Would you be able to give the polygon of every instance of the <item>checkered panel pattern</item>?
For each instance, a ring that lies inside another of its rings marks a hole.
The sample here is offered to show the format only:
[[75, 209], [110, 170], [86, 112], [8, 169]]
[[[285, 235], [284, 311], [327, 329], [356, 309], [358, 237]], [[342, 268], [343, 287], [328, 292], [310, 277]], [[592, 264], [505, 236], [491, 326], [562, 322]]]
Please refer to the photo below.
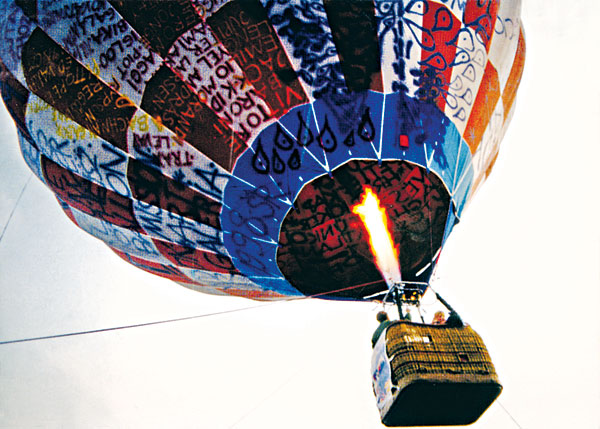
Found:
[[[209, 3], [194, 0], [96, 1], [71, 0], [45, 1], [6, 0], [3, 5], [0, 75], [3, 98], [17, 125], [24, 158], [39, 178], [55, 193], [66, 214], [80, 227], [102, 240], [132, 264], [195, 289], [261, 299], [274, 299], [300, 295], [292, 278], [285, 278], [275, 263], [280, 225], [304, 185], [354, 159], [402, 159], [435, 172], [451, 192], [457, 215], [493, 165], [510, 114], [523, 67], [524, 46], [517, 1], [418, 2], [348, 2], [340, 0], [226, 0]], [[265, 196], [262, 208], [249, 205], [246, 199]], [[421, 125], [429, 130], [440, 125], [444, 130], [427, 134], [414, 131]]]

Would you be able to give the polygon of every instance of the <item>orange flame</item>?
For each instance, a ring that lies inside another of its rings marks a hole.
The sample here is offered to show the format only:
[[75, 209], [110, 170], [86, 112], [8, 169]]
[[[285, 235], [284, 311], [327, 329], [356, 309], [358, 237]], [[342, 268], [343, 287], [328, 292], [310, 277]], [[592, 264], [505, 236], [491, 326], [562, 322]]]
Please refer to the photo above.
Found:
[[369, 234], [369, 243], [378, 268], [389, 287], [401, 281], [400, 267], [398, 253], [393, 244], [393, 239], [388, 228], [388, 218], [386, 214], [385, 208], [381, 207], [378, 198], [371, 188], [367, 187], [363, 193], [361, 202], [352, 207], [352, 213], [359, 215]]

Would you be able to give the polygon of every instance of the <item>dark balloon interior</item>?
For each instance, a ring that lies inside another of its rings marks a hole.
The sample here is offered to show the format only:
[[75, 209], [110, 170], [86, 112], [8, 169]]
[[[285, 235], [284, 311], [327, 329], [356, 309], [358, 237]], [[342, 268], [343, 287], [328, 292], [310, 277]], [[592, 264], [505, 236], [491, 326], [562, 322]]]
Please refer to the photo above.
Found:
[[334, 170], [332, 176], [324, 175], [306, 185], [299, 194], [294, 203], [295, 208], [289, 211], [283, 222], [279, 239], [277, 262], [281, 271], [291, 284], [304, 294], [309, 295], [341, 290], [327, 296], [341, 298], [361, 298], [388, 289], [377, 268], [369, 244], [368, 234], [359, 217], [352, 213], [351, 207], [360, 202], [362, 192], [368, 186], [376, 193], [388, 216], [389, 225], [395, 244], [399, 249], [402, 279], [416, 281], [426, 281], [431, 274], [430, 263], [441, 246], [446, 224], [450, 198], [440, 179], [434, 174], [414, 164], [403, 161], [371, 161], [353, 160]]

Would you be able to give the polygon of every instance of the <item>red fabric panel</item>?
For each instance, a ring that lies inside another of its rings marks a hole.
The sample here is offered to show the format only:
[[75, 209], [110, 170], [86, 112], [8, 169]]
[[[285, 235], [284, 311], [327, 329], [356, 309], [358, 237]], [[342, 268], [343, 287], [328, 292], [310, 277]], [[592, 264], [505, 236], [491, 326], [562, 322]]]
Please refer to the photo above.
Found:
[[454, 60], [456, 52], [456, 46], [450, 42], [455, 39], [461, 26], [460, 22], [447, 7], [441, 4], [429, 1], [427, 10], [423, 17], [423, 39], [427, 41], [426, 46], [434, 46], [433, 50], [423, 49], [421, 54], [422, 68], [423, 71], [429, 68], [433, 68], [436, 72], [436, 79], [441, 79], [441, 81], [431, 85], [439, 90], [439, 94], [435, 100], [439, 108], [443, 111], [446, 103], [442, 93], [447, 91], [451, 80], [453, 68], [450, 66]]
[[130, 255], [111, 247], [111, 249], [119, 256], [127, 262], [152, 274], [157, 275], [172, 280], [185, 283], [198, 284], [186, 276], [180, 271], [174, 267], [161, 264], [145, 260], [141, 258]]
[[70, 206], [90, 215], [119, 226], [139, 232], [143, 232], [134, 215], [132, 200], [87, 180], [65, 169], [43, 155], [40, 160], [45, 181], [56, 195]]
[[504, 114], [505, 120], [510, 110], [515, 99], [516, 93], [523, 73], [525, 58], [525, 42], [523, 32], [520, 30], [517, 49], [512, 67], [506, 84], [502, 96], [504, 107]]
[[207, 225], [220, 229], [220, 215], [221, 207], [220, 203], [190, 187], [162, 174], [159, 170], [148, 165], [138, 160], [131, 159], [128, 164], [128, 179], [134, 198], [163, 209], [170, 213], [174, 213]]
[[494, 110], [500, 97], [500, 91], [497, 71], [490, 62], [487, 62], [485, 71], [470, 115], [463, 135], [473, 154], [479, 145], [483, 136], [486, 127], [490, 121]]
[[475, 1], [467, 1], [464, 9], [463, 20], [465, 26], [472, 28], [480, 39], [484, 42], [487, 52], [489, 50], [499, 7], [499, 0], [479, 0]]
[[231, 260], [228, 256], [214, 253], [192, 248], [185, 247], [177, 244], [155, 239], [153, 241], [161, 254], [170, 260], [176, 265], [189, 268], [223, 273], [238, 274], [240, 273], [234, 266]]

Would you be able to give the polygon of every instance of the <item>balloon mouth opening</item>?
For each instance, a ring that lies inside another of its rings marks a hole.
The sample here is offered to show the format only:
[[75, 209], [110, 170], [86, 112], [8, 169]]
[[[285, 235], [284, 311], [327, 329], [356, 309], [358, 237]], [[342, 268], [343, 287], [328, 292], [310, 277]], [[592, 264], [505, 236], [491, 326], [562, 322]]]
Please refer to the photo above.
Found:
[[[281, 226], [277, 256], [278, 267], [289, 282], [303, 294], [335, 299], [379, 299], [378, 294], [387, 291], [389, 278], [401, 277], [405, 281], [428, 281], [444, 237], [450, 201], [448, 191], [438, 176], [418, 165], [405, 161], [352, 160], [334, 170], [331, 175], [321, 176], [305, 185], [294, 201], [294, 208], [288, 212]], [[396, 252], [392, 257], [398, 264], [398, 272], [393, 268], [381, 269], [371, 243], [368, 227], [352, 209], [360, 204], [368, 190], [378, 198], [380, 209], [385, 210], [389, 239]]]

